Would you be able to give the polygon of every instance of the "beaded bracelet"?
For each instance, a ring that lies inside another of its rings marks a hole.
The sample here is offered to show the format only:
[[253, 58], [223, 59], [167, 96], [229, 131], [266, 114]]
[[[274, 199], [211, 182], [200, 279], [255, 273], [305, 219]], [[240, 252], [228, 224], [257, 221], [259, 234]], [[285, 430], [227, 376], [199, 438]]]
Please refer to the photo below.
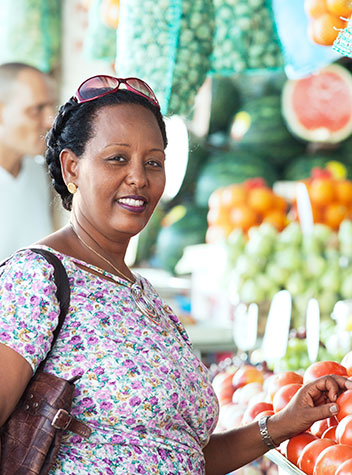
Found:
[[272, 439], [268, 431], [267, 424], [267, 420], [268, 420], [270, 416], [264, 416], [259, 419], [258, 423], [261, 437], [266, 446], [270, 449], [275, 449], [277, 446]]

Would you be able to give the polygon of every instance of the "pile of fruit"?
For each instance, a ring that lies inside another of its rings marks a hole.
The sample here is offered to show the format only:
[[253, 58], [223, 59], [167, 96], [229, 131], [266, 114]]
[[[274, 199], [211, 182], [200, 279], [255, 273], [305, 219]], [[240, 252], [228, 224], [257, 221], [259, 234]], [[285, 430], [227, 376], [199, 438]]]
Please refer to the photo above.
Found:
[[[335, 178], [329, 169], [313, 168], [311, 178], [303, 181], [306, 185], [312, 207], [313, 217], [314, 223], [322, 223], [337, 231], [342, 221], [352, 218], [352, 181], [345, 179], [341, 179]], [[296, 205], [294, 205], [291, 217], [298, 218]], [[332, 166], [339, 165], [338, 163], [331, 163]], [[344, 165], [340, 164], [341, 167]]]
[[270, 301], [275, 293], [280, 290], [286, 289], [291, 293], [293, 300], [293, 310], [294, 328], [299, 328], [305, 315], [308, 300], [313, 297], [319, 300], [321, 314], [330, 315], [336, 302], [340, 300], [352, 298], [352, 268], [350, 264], [352, 256], [352, 221], [347, 220], [342, 222], [338, 232], [332, 231], [328, 226], [321, 224], [315, 224], [311, 234], [304, 236], [298, 222], [291, 222], [282, 232], [278, 232], [274, 227], [266, 223], [250, 229], [248, 233], [248, 240], [242, 231], [238, 229], [231, 233], [227, 240], [227, 245], [229, 265], [229, 289], [232, 301], [237, 297], [239, 302], [249, 303], [254, 302]]
[[[247, 424], [265, 415], [272, 415], [282, 410], [302, 386], [324, 375], [333, 374], [348, 377], [352, 376], [352, 352], [348, 352], [340, 363], [333, 361], [320, 361], [312, 364], [304, 371], [286, 371], [278, 373], [269, 373], [265, 365], [256, 366], [246, 363], [238, 366], [234, 364], [230, 365], [216, 373], [213, 379], [213, 386], [220, 403], [220, 414], [216, 431], [220, 432]], [[352, 473], [352, 390], [347, 390], [338, 397], [337, 402], [339, 409], [337, 416], [315, 422], [307, 431], [295, 436], [281, 444], [277, 450], [292, 463], [308, 475], [324, 475], [328, 474], [345, 475]]]
[[283, 230], [288, 221], [286, 217], [287, 205], [286, 201], [281, 197], [275, 194], [266, 184], [263, 178], [249, 179], [240, 184], [234, 184], [224, 187], [219, 188], [212, 193], [209, 199], [209, 210], [207, 218], [209, 227], [206, 236], [207, 243], [215, 242], [220, 238], [228, 237], [234, 229], [239, 229], [246, 233], [254, 226], [258, 226], [262, 223], [268, 223], [279, 231]]
[[305, 0], [304, 6], [309, 19], [308, 33], [313, 42], [318, 44], [328, 46], [333, 44], [337, 36], [339, 29], [344, 29], [347, 25], [346, 21], [341, 18], [342, 17], [348, 19], [352, 13], [352, 5], [350, 0]]

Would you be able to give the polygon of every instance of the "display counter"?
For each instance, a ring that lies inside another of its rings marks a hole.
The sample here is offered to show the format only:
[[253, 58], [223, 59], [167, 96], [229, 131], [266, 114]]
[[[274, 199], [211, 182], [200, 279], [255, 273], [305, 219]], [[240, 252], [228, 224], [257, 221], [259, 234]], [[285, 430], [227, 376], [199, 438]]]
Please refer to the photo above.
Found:
[[298, 467], [293, 464], [277, 450], [275, 449], [276, 450], [271, 450], [265, 454], [266, 457], [277, 465], [279, 469], [279, 475], [305, 475], [305, 473], [298, 468]]

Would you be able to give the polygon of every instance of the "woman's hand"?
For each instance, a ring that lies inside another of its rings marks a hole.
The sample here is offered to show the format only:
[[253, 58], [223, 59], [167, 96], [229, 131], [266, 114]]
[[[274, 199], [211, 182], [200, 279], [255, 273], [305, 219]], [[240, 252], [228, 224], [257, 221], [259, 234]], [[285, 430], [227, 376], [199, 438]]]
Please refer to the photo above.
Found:
[[352, 381], [342, 376], [332, 375], [327, 375], [303, 386], [293, 397], [286, 407], [270, 418], [268, 422], [268, 429], [273, 440], [277, 443], [281, 443], [282, 441], [308, 429], [316, 421], [321, 420], [336, 415], [339, 409], [336, 403], [338, 396], [347, 389], [352, 389]]

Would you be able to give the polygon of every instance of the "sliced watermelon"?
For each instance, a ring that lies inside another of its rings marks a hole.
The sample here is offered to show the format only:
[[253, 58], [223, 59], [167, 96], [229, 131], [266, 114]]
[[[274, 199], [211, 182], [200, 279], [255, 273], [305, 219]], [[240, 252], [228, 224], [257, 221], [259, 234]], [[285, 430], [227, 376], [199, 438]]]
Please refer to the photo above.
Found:
[[292, 132], [299, 137], [309, 142], [336, 143], [346, 139], [352, 132], [352, 75], [348, 70], [337, 64], [331, 64], [318, 72], [307, 77], [296, 80], [288, 80], [283, 88], [282, 97], [283, 116]]

